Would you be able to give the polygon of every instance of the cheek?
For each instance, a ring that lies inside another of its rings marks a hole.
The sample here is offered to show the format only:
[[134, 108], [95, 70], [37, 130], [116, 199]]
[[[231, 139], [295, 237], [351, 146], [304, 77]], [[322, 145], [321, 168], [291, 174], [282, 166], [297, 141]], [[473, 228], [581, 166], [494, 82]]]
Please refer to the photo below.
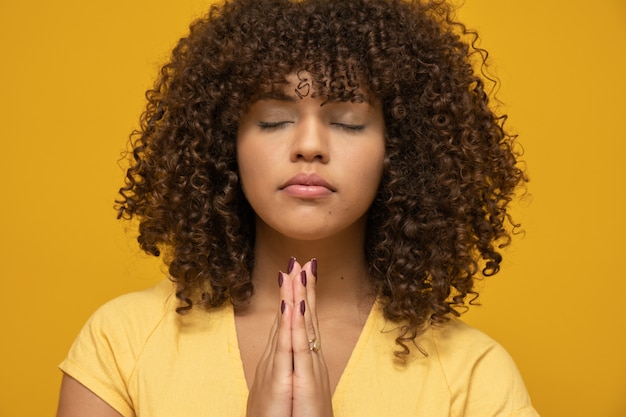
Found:
[[383, 174], [384, 166], [384, 150], [379, 147], [373, 146], [362, 152], [353, 152], [350, 157], [349, 161], [345, 161], [346, 174], [349, 175], [345, 179], [353, 188], [355, 193], [360, 197], [357, 198], [365, 203], [365, 201], [373, 200], [378, 191]]
[[254, 177], [255, 164], [252, 158], [253, 153], [250, 150], [248, 145], [244, 144], [238, 143], [237, 156], [238, 172], [240, 185], [247, 199], [248, 197], [248, 190], [253, 189], [254, 185], [250, 182]]
[[272, 159], [276, 156], [268, 151], [267, 147], [259, 146], [254, 142], [243, 143], [238, 147], [237, 158], [240, 184], [244, 194], [250, 203], [256, 200], [255, 194], [267, 192], [268, 188], [272, 186], [271, 179], [271, 168], [274, 164]]
[[385, 164], [385, 150], [384, 145], [375, 150], [372, 156], [373, 156], [370, 160], [370, 165], [369, 169], [370, 175], [370, 179], [369, 179], [372, 189], [372, 201], [377, 193], [380, 186], [382, 180]]
[[259, 158], [258, 155], [258, 146], [253, 139], [244, 137], [243, 139], [239, 139], [237, 143], [237, 160], [240, 176], [243, 181], [254, 176], [254, 173], [257, 168]]
[[362, 171], [366, 173], [368, 180], [377, 184], [380, 182], [384, 168], [385, 160], [385, 149], [384, 144], [372, 145], [366, 152], [367, 153], [361, 155], [359, 164]]

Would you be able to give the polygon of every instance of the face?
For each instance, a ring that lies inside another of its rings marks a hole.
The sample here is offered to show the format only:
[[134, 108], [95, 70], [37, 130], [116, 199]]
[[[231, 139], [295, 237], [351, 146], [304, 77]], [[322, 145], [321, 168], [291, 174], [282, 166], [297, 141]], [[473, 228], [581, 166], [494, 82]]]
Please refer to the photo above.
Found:
[[293, 239], [310, 240], [323, 239], [356, 228], [364, 230], [366, 214], [377, 192], [382, 175], [385, 150], [384, 141], [384, 124], [381, 106], [377, 103], [353, 103], [347, 102], [322, 104], [322, 100], [300, 93], [298, 79], [292, 82], [281, 97], [260, 100], [252, 104], [240, 123], [237, 142], [237, 155], [243, 192], [257, 215], [257, 230], [270, 230]]

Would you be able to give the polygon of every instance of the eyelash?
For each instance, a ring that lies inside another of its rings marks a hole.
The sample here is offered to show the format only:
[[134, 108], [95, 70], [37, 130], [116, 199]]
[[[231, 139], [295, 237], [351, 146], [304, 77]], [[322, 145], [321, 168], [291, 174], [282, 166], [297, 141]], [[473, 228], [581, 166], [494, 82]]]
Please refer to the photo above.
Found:
[[347, 124], [337, 123], [333, 123], [331, 124], [339, 127], [341, 127], [340, 128], [349, 132], [357, 132], [363, 130], [365, 127], [365, 125], [357, 125]]
[[279, 122], [259, 122], [258, 125], [260, 129], [265, 130], [269, 130], [278, 128], [292, 122], [286, 121], [281, 121]]
[[[279, 122], [259, 122], [258, 125], [260, 129], [265, 130], [269, 130], [278, 128], [293, 122], [287, 121], [281, 121]], [[331, 123], [331, 124], [349, 132], [357, 132], [363, 130], [365, 127], [365, 125], [357, 125], [338, 123]]]

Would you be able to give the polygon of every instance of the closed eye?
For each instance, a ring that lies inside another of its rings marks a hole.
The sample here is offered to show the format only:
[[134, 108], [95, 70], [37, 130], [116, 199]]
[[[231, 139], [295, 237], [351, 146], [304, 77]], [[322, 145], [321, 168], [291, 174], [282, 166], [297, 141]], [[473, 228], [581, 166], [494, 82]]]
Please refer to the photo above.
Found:
[[277, 122], [259, 122], [257, 123], [258, 127], [264, 130], [269, 130], [279, 128], [294, 122], [288, 121], [279, 121]]
[[330, 123], [344, 130], [351, 132], [357, 132], [362, 130], [366, 127], [365, 126], [364, 124], [356, 124], [336, 123]]

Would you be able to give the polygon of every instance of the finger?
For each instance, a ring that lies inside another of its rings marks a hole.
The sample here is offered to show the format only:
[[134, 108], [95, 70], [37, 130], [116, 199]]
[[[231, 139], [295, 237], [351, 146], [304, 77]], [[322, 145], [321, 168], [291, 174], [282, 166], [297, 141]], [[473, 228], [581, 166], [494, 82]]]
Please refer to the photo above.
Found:
[[273, 361], [272, 366], [275, 372], [282, 376], [291, 375], [293, 368], [291, 332], [292, 302], [286, 301], [293, 298], [292, 286], [289, 281], [290, 277], [285, 274], [281, 273], [283, 278], [283, 282], [280, 288], [281, 301], [280, 303], [277, 324], [277, 330], [275, 338], [275, 343], [273, 351]]
[[303, 268], [307, 273], [306, 298], [311, 324], [313, 328], [312, 332], [319, 341], [320, 335], [317, 314], [316, 294], [317, 286], [317, 259], [314, 258], [305, 264]]
[[[294, 286], [294, 297], [302, 297], [302, 299], [306, 300], [306, 308], [304, 316], [306, 332], [307, 332], [309, 342], [317, 340], [319, 343], [319, 334], [317, 324], [317, 318], [315, 308], [315, 299], [316, 295], [315, 288], [315, 284], [314, 265], [316, 268], [316, 261], [313, 260], [306, 263], [303, 268], [301, 274], [300, 284], [302, 284], [302, 288], [298, 288], [298, 286]], [[303, 292], [299, 292], [300, 289]]]
[[[278, 272], [278, 281], [280, 302], [276, 316], [269, 337], [267, 345], [257, 368], [258, 370], [262, 367], [264, 376], [265, 375], [269, 378], [276, 373], [283, 375], [285, 369], [292, 373], [291, 341], [290, 330], [291, 325], [290, 320], [290, 315], [284, 318], [284, 312], [287, 306], [291, 304], [291, 300], [293, 297], [291, 286], [290, 278], [286, 273]], [[277, 356], [277, 349], [279, 353]]]
[[268, 342], [256, 368], [256, 374], [266, 377], [270, 376], [274, 363], [274, 359], [278, 336], [278, 332], [280, 316], [281, 315], [277, 314], [274, 321], [268, 336]]
[[268, 343], [262, 356], [262, 360], [270, 356], [275, 349], [278, 331], [279, 315], [277, 314], [274, 321], [269, 334]]
[[[294, 283], [299, 283], [301, 279], [301, 275], [302, 267], [293, 256], [289, 261], [287, 274], [283, 273], [283, 284], [281, 288], [281, 296], [285, 301], [291, 308], [292, 310], [296, 310], [300, 307], [297, 304], [300, 299], [296, 300], [296, 295], [294, 291], [295, 287]], [[300, 293], [297, 297], [303, 297]]]
[[[285, 416], [291, 414], [293, 393], [291, 352], [290, 348], [284, 348], [286, 338], [286, 344], [290, 345], [291, 332], [290, 315], [286, 316], [280, 312], [288, 309], [284, 302], [281, 302], [278, 313], [274, 322], [264, 357], [259, 363], [255, 377], [250, 389], [247, 404], [247, 415], [278, 415]], [[287, 354], [282, 353], [287, 349]]]
[[292, 314], [292, 328], [291, 333], [293, 353], [294, 371], [294, 377], [303, 378], [312, 378], [314, 375], [313, 358], [313, 352], [311, 352], [309, 342], [314, 336], [310, 337], [306, 329], [305, 321], [306, 307], [306, 300], [302, 299], [296, 303], [296, 307]]
[[[326, 382], [327, 378], [327, 371], [322, 350], [322, 335], [319, 329], [319, 325], [316, 307], [316, 293], [318, 279], [317, 278], [318, 271], [317, 266], [317, 259], [313, 258], [310, 262], [306, 263], [303, 268], [307, 273], [307, 277], [312, 277], [307, 279], [306, 284], [307, 308], [309, 313], [305, 315], [305, 326], [307, 326], [307, 333], [309, 336], [309, 349], [312, 350], [312, 357], [313, 371], [316, 378]], [[311, 335], [315, 335], [313, 338]]]
[[283, 272], [279, 272], [278, 282], [280, 289], [280, 296], [282, 300], [285, 300], [285, 302], [293, 307], [294, 302], [293, 297], [293, 287], [292, 282], [295, 275], [299, 272], [301, 268], [294, 257], [291, 257], [287, 269], [287, 273]]
[[310, 273], [310, 265], [308, 262], [300, 273], [300, 279], [294, 279], [293, 286], [294, 300], [296, 301], [292, 318], [292, 345], [294, 352], [294, 373], [296, 377], [301, 377], [314, 376], [315, 372], [314, 360], [313, 356], [315, 353], [310, 350], [311, 343], [316, 342], [317, 336], [313, 324], [310, 310], [307, 299], [307, 286], [309, 281], [308, 276]]

